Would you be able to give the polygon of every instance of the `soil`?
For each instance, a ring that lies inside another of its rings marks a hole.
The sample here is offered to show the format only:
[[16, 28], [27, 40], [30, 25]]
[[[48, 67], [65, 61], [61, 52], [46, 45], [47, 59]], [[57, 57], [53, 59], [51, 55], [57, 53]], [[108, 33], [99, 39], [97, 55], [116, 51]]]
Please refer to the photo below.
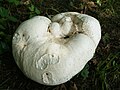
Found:
[[[111, 8], [105, 9], [107, 8], [105, 0], [103, 0], [103, 6], [100, 7], [100, 6], [93, 2], [94, 0], [91, 2], [88, 0], [39, 0], [35, 0], [36, 1], [32, 2], [34, 4], [41, 10], [41, 14], [39, 15], [43, 15], [49, 17], [49, 15], [54, 15], [58, 13], [64, 12], [71, 11], [88, 14], [96, 18], [100, 21], [102, 32], [102, 37], [93, 59], [88, 62], [89, 68], [89, 73], [88, 77], [84, 79], [81, 75], [80, 73], [73, 77], [72, 79], [65, 83], [60, 85], [54, 86], [50, 86], [42, 85], [31, 80], [24, 75], [20, 70], [16, 64], [12, 55], [11, 43], [9, 46], [9, 50], [1, 54], [0, 55], [0, 90], [5, 89], [10, 90], [14, 89], [27, 90], [120, 90], [120, 67], [115, 67], [105, 70], [106, 80], [107, 84], [103, 83], [105, 79], [105, 77], [102, 82], [102, 75], [100, 75], [102, 72], [103, 68], [107, 65], [109, 65], [106, 63], [110, 60], [108, 58], [110, 54], [114, 55], [118, 54], [115, 58], [114, 60], [116, 64], [120, 66], [120, 17], [120, 1], [116, 0], [112, 6], [110, 6], [114, 9], [114, 13]], [[28, 10], [25, 5], [21, 5], [15, 9], [14, 9], [10, 12], [16, 12], [11, 14], [18, 16], [16, 17], [19, 17], [20, 22], [15, 23], [11, 23], [9, 26], [9, 34], [13, 35], [14, 32], [20, 23], [25, 20], [29, 18], [28, 11]], [[100, 64], [102, 62], [104, 63], [101, 67]], [[4, 3], [6, 7], [10, 6], [8, 5]], [[28, 0], [23, 0], [23, 2], [24, 2]], [[11, 29], [15, 29], [11, 31], [10, 32]], [[79, 4], [82, 3], [82, 5]], [[17, 12], [14, 11], [17, 10]]]

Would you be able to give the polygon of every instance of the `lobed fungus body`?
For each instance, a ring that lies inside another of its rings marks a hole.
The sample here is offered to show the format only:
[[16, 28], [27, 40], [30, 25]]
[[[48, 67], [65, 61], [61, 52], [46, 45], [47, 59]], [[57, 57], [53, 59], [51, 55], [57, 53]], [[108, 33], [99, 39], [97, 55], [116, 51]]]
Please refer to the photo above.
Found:
[[13, 53], [14, 58], [18, 66], [23, 72], [27, 77], [41, 84], [50, 85], [56, 85], [67, 82], [69, 80], [83, 69], [87, 62], [92, 58], [94, 54], [101, 37], [101, 29], [98, 20], [88, 15], [82, 14], [80, 14], [76, 12], [67, 12], [65, 13], [61, 13], [54, 16], [51, 20], [43, 16], [36, 16], [24, 22], [19, 26], [14, 35], [12, 43]]

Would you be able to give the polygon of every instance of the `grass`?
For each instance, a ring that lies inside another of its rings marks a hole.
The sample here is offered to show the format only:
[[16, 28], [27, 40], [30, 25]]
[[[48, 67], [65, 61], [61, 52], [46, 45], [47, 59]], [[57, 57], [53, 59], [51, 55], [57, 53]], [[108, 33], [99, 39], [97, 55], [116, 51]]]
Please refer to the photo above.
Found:
[[[119, 0], [113, 1], [115, 0], [91, 0], [93, 1], [85, 0], [64, 0], [64, 2], [61, 0], [8, 0], [0, 0], [0, 89], [26, 89], [30, 90], [34, 89], [47, 90], [96, 90], [119, 90], [120, 88], [119, 84], [120, 82], [120, 38], [119, 40], [120, 32], [120, 6], [120, 2]], [[23, 74], [19, 69], [13, 59], [12, 54], [11, 43], [12, 37], [15, 31], [21, 22], [34, 16], [39, 15], [50, 17], [50, 15], [54, 15], [58, 13], [65, 12], [67, 11], [76, 11], [80, 13], [83, 13], [88, 14], [98, 19], [100, 22], [102, 30], [102, 37], [98, 47], [94, 56], [87, 64], [83, 70], [69, 81], [66, 83], [56, 86], [51, 87], [49, 86], [45, 86], [37, 83], [29, 79], [25, 76]]]

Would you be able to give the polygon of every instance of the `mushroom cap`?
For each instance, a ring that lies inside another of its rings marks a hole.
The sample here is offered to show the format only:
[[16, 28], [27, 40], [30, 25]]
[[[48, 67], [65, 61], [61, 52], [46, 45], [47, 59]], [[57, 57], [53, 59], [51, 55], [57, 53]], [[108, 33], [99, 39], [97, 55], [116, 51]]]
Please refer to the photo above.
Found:
[[95, 52], [95, 50], [100, 40], [101, 36], [101, 30], [100, 25], [98, 20], [88, 15], [82, 14], [75, 12], [64, 12], [66, 13], [61, 13], [54, 16], [51, 20], [43, 16], [36, 16], [28, 20], [27, 20], [20, 25], [14, 34], [12, 42], [13, 55], [16, 62], [18, 66], [27, 77], [41, 84], [48, 85], [56, 85], [67, 82], [69, 80], [83, 69], [86, 64], [93, 56]]

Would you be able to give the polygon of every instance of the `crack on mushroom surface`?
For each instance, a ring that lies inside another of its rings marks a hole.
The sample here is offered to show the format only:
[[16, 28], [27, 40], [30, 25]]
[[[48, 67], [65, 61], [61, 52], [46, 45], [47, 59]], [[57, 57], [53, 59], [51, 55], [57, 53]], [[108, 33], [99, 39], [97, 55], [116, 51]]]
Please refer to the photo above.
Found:
[[57, 55], [53, 55], [52, 53], [52, 55], [48, 54], [46, 54], [42, 56], [41, 55], [40, 60], [39, 58], [36, 62], [36, 68], [39, 69], [43, 70], [47, 68], [49, 65], [53, 65], [58, 63], [59, 61], [59, 57]]
[[54, 82], [53, 81], [52, 74], [49, 72], [45, 72], [44, 74], [43, 72], [42, 78], [43, 82], [47, 84]]

